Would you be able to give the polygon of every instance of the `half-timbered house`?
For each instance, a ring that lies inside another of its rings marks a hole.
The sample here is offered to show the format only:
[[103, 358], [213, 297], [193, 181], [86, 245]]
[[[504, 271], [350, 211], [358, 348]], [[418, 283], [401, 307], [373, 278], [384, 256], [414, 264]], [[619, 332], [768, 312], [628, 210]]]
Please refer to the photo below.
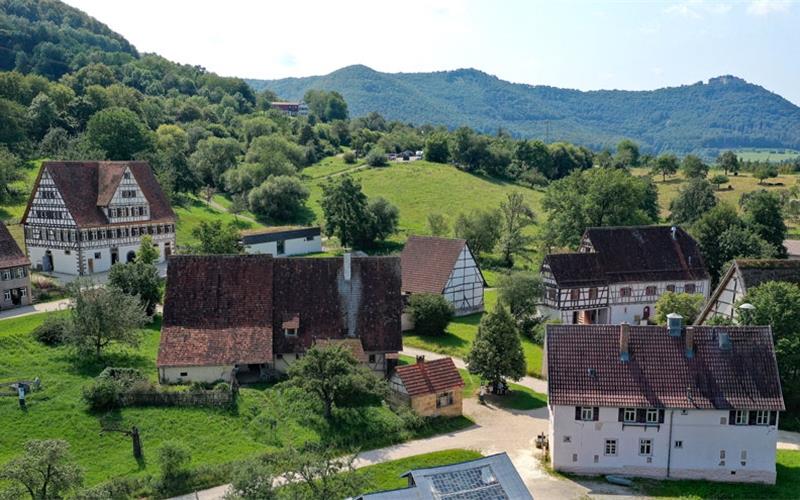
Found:
[[284, 372], [313, 345], [342, 345], [376, 373], [385, 374], [395, 366], [402, 346], [400, 319], [402, 308], [400, 263], [397, 257], [354, 257], [347, 255], [333, 258], [277, 258], [267, 255], [195, 256], [182, 255], [171, 257], [168, 269], [161, 338], [157, 363], [161, 382], [176, 382], [229, 380], [233, 377], [257, 378], [276, 372]]
[[475, 258], [464, 239], [452, 239], [428, 236], [416, 236], [412, 235], [408, 239], [401, 254], [402, 276], [402, 290], [406, 298], [412, 294], [421, 293], [442, 294], [453, 306], [457, 317], [483, 311], [484, 307], [484, 289], [486, 282]]
[[694, 323], [699, 325], [708, 323], [714, 316], [720, 316], [726, 319], [735, 320], [739, 311], [737, 307], [748, 291], [768, 281], [782, 281], [800, 284], [800, 260], [770, 259], [736, 259], [723, 277], [698, 317]]
[[666, 479], [688, 479], [721, 481], [775, 483], [779, 412], [785, 409], [770, 326], [738, 327], [682, 326], [680, 315], [671, 315], [669, 327], [617, 325], [546, 325], [544, 376], [548, 379], [549, 439], [550, 462], [555, 470], [588, 475], [618, 474]]
[[88, 161], [84, 162], [43, 162], [25, 212], [22, 218], [28, 254], [34, 267], [43, 271], [75, 275], [82, 275], [108, 271], [114, 263], [132, 261], [139, 249], [142, 237], [148, 234], [158, 248], [159, 262], [163, 262], [175, 249], [175, 228], [176, 218], [149, 165], [145, 162], [109, 162]]
[[30, 261], [21, 250], [6, 226], [0, 221], [0, 291], [2, 295], [0, 299], [0, 310], [27, 305], [31, 303]]
[[569, 324], [590, 324], [643, 323], [652, 318], [657, 300], [664, 292], [681, 292], [702, 294], [706, 298], [709, 293], [710, 279], [697, 243], [689, 234], [679, 227], [658, 226], [589, 228], [585, 231], [578, 252], [546, 255], [540, 269], [545, 286], [544, 295], [539, 310], [542, 315]]

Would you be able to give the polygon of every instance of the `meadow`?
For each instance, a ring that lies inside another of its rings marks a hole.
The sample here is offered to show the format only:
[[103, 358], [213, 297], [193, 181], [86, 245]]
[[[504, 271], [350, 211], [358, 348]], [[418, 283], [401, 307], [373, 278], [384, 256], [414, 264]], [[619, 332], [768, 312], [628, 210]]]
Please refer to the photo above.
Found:
[[737, 155], [741, 160], [750, 161], [760, 161], [775, 162], [790, 161], [800, 157], [800, 151], [789, 149], [754, 148], [750, 149], [745, 148], [734, 150]]

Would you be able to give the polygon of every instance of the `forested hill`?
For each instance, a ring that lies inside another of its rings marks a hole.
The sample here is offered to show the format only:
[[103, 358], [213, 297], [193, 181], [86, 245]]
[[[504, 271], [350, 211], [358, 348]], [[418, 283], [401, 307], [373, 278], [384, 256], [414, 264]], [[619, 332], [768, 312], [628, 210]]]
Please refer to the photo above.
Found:
[[138, 56], [135, 48], [122, 36], [114, 32], [105, 25], [81, 11], [56, 0], [0, 0], [0, 71], [17, 70], [25, 73], [32, 72], [54, 79], [90, 63], [122, 64]]
[[344, 96], [354, 117], [376, 110], [387, 118], [416, 124], [431, 123], [455, 127], [466, 125], [490, 134], [503, 128], [518, 136], [542, 138], [548, 142], [562, 140], [586, 145], [596, 149], [614, 145], [622, 138], [634, 139], [651, 152], [663, 151], [709, 153], [722, 148], [751, 147], [771, 147], [800, 148], [800, 108], [781, 97], [761, 87], [732, 76], [713, 78], [708, 82], [650, 91], [582, 91], [511, 83], [474, 69], [426, 73], [381, 73], [364, 66], [350, 66], [323, 76], [274, 80], [247, 80], [257, 90], [267, 88], [288, 99], [300, 99], [308, 89], [336, 90]]

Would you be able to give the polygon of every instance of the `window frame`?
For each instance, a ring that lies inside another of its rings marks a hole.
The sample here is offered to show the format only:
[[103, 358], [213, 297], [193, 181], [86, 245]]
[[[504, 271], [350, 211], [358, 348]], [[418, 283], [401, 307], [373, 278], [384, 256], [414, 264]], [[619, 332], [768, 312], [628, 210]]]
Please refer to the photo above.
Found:
[[734, 417], [735, 416], [734, 425], [749, 425], [749, 410], [735, 410]]
[[605, 439], [604, 444], [604, 456], [618, 456], [618, 439]]
[[648, 438], [640, 438], [639, 443], [639, 455], [641, 456], [652, 457], [653, 452], [652, 451], [653, 446], [652, 445], [652, 439]]
[[688, 283], [684, 285], [684, 293], [691, 294], [697, 293], [696, 290], [696, 285], [693, 283]]
[[455, 400], [453, 391], [445, 391], [437, 394], [436, 399], [436, 408], [442, 408], [454, 405], [454, 400]]
[[[581, 407], [580, 415], [581, 417], [581, 421], [594, 421], [594, 407], [591, 407], [587, 406], [585, 407]], [[586, 418], [587, 412], [588, 410], [588, 414], [589, 418]]]
[[762, 426], [768, 426], [770, 421], [770, 410], [756, 410], [755, 425]]
[[[635, 423], [637, 420], [636, 408], [624, 408], [623, 411], [623, 422], [626, 423]], [[629, 419], [629, 411], [631, 416]]]
[[[645, 415], [645, 423], [659, 423], [659, 414], [658, 409], [647, 409]], [[651, 418], [654, 414], [654, 418], [652, 420]]]
[[621, 298], [628, 298], [632, 297], [632, 288], [630, 287], [621, 287], [619, 290], [619, 294]]

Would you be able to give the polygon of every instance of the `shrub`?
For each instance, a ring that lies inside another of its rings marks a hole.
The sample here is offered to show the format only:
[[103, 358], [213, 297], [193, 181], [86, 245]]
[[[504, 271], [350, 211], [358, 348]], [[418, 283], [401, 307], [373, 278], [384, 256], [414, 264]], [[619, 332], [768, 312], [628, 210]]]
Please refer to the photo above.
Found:
[[213, 389], [214, 391], [223, 392], [227, 392], [231, 390], [230, 384], [229, 384], [225, 382], [220, 382], [215, 385], [214, 385]]
[[373, 167], [379, 167], [388, 165], [388, 163], [385, 152], [379, 148], [374, 148], [369, 151], [366, 157], [367, 164]]
[[49, 316], [44, 322], [33, 331], [34, 338], [45, 345], [52, 346], [60, 345], [63, 341], [66, 327], [67, 318], [59, 316]]
[[161, 489], [165, 491], [173, 491], [182, 487], [188, 476], [188, 471], [187, 467], [191, 460], [191, 454], [187, 447], [182, 443], [175, 441], [165, 441], [158, 450], [157, 458], [161, 472]]
[[123, 389], [117, 381], [109, 378], [99, 379], [83, 388], [82, 395], [83, 399], [89, 406], [91, 411], [105, 411], [113, 409], [119, 406]]
[[354, 152], [352, 151], [348, 151], [343, 154], [343, 159], [346, 164], [352, 164], [356, 163], [356, 156]]
[[416, 332], [423, 335], [443, 335], [454, 314], [454, 308], [441, 294], [415, 294], [411, 296], [409, 303], [409, 310], [414, 320]]

